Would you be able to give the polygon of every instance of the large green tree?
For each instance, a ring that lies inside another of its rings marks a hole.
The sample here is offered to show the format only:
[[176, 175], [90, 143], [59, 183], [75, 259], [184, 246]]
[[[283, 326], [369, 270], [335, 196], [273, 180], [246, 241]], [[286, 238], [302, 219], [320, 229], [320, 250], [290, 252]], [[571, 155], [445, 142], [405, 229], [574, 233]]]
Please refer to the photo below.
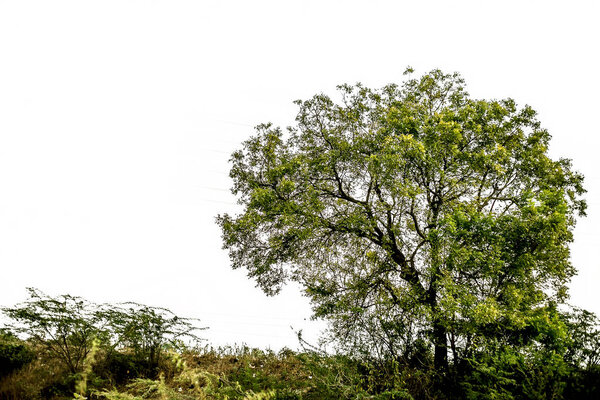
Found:
[[288, 278], [300, 282], [313, 303], [316, 316], [330, 320], [332, 335], [347, 348], [385, 357], [406, 357], [428, 348], [433, 349], [435, 367], [442, 369], [465, 358], [488, 340], [510, 345], [525, 344], [540, 338], [543, 326], [552, 325], [554, 305], [566, 299], [568, 281], [575, 271], [569, 261], [569, 247], [576, 216], [584, 214], [582, 176], [572, 170], [569, 159], [552, 160], [548, 154], [549, 136], [530, 107], [518, 107], [514, 100], [481, 100], [469, 98], [461, 76], [437, 71], [374, 91], [360, 85], [342, 85], [338, 102], [323, 94], [296, 103], [299, 107], [295, 125], [286, 131], [268, 124], [257, 126], [257, 132], [232, 157], [233, 192], [244, 207], [241, 215], [220, 215], [217, 219], [234, 268], [245, 268], [267, 294], [275, 294]]

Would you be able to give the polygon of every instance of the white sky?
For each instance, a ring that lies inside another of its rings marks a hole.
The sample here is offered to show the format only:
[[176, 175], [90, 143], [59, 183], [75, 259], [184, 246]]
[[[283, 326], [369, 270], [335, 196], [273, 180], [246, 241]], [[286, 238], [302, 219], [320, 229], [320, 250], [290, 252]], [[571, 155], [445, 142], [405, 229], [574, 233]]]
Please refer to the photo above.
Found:
[[600, 314], [599, 267], [600, 184], [599, 125], [600, 64], [598, 54], [600, 8], [597, 1], [268, 1], [82, 1], [0, 1], [0, 305], [12, 305], [26, 298], [25, 287], [33, 286], [53, 295], [69, 293], [100, 302], [135, 301], [170, 308], [180, 315], [200, 318], [210, 329], [202, 334], [214, 344], [240, 343], [277, 349], [285, 345], [296, 349], [297, 342], [290, 326], [306, 330], [313, 342], [321, 325], [308, 322], [310, 307], [294, 286], [275, 298], [267, 298], [242, 271], [232, 271], [214, 220], [215, 214], [240, 210], [229, 192], [228, 155], [253, 133], [254, 124], [270, 121], [283, 126], [291, 124], [297, 110], [291, 101], [321, 92], [334, 94], [335, 84], [360, 82], [373, 87], [403, 80], [402, 71], [411, 64], [420, 74], [434, 68], [463, 73], [473, 97], [494, 98], [511, 97], [535, 107], [543, 124], [553, 135], [551, 155], [572, 158], [576, 169], [585, 174], [589, 216], [578, 224], [571, 257], [580, 274], [572, 281], [572, 303]]

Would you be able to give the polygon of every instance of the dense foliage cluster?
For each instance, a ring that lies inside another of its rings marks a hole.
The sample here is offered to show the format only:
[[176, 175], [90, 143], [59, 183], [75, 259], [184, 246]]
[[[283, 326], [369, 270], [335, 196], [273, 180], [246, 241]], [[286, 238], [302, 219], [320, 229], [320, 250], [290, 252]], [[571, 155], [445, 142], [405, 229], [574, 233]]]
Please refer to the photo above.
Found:
[[24, 344], [22, 343], [15, 337], [9, 333], [5, 332], [0, 332], [0, 379], [22, 368], [31, 362], [35, 357], [34, 353]]

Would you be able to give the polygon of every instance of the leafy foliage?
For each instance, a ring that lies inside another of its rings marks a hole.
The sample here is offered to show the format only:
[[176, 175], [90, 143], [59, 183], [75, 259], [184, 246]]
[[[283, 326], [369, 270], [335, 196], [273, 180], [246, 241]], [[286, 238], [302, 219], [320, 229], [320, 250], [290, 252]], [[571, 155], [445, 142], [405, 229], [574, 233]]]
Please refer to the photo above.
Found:
[[[273, 400], [406, 399], [440, 400], [449, 399], [597, 399], [600, 392], [600, 368], [591, 361], [600, 350], [596, 342], [574, 338], [597, 338], [598, 322], [580, 310], [560, 314], [555, 308], [539, 315], [553, 315], [563, 322], [542, 319], [536, 322], [538, 335], [528, 346], [511, 346], [492, 336], [446, 375], [433, 368], [432, 349], [419, 342], [414, 344], [414, 352], [409, 360], [329, 354], [313, 349], [298, 353], [285, 349], [277, 353], [246, 348], [186, 348], [181, 345], [170, 349], [163, 348], [156, 372], [151, 375], [144, 369], [147, 365], [128, 346], [120, 345], [109, 351], [95, 340], [80, 372], [73, 374], [41, 344], [27, 345], [35, 355], [34, 360], [22, 368], [0, 379], [0, 399], [61, 399], [86, 397], [92, 399], [170, 399], [177, 400], [200, 399], [269, 399]], [[24, 344], [13, 337], [8, 340]]]
[[23, 342], [9, 334], [0, 334], [0, 378], [20, 369], [31, 362], [35, 357], [34, 352]]
[[569, 247], [576, 216], [585, 214], [583, 177], [572, 170], [568, 159], [552, 160], [547, 154], [550, 137], [530, 107], [518, 107], [514, 100], [478, 100], [469, 98], [461, 76], [435, 70], [419, 78], [408, 79], [402, 86], [389, 85], [379, 90], [342, 84], [340, 103], [322, 94], [298, 103], [297, 123], [286, 132], [269, 124], [258, 125], [256, 135], [231, 157], [233, 189], [244, 209], [240, 215], [222, 215], [217, 218], [234, 268], [245, 268], [267, 294], [275, 294], [289, 278], [300, 282], [313, 303], [315, 316], [330, 320], [332, 337], [345, 351], [366, 356], [408, 360], [423, 340], [434, 349], [434, 365], [444, 371], [450, 359], [456, 367], [468, 359], [490, 340], [496, 345], [526, 346], [543, 336], [546, 325], [539, 322], [554, 318], [551, 305], [565, 301], [568, 281], [575, 271], [569, 260]]
[[58, 399], [75, 398], [114, 399], [269, 399], [273, 400], [382, 399], [596, 399], [600, 397], [600, 325], [596, 316], [582, 309], [565, 309], [568, 281], [575, 271], [568, 258], [575, 218], [585, 212], [583, 177], [572, 170], [569, 159], [552, 160], [547, 154], [550, 138], [528, 106], [519, 108], [513, 100], [478, 100], [469, 98], [460, 75], [434, 72], [374, 91], [359, 85], [340, 85], [340, 103], [322, 94], [300, 102], [297, 123], [287, 134], [269, 124], [257, 126], [257, 134], [232, 156], [233, 191], [245, 209], [239, 216], [219, 215], [218, 219], [234, 268], [245, 268], [267, 294], [275, 294], [288, 279], [300, 282], [311, 299], [315, 316], [330, 321], [329, 338], [337, 344], [337, 355], [316, 351], [274, 353], [248, 349], [189, 349], [182, 339], [197, 339], [194, 319], [179, 318], [167, 309], [131, 303], [97, 305], [70, 295], [51, 297], [31, 288], [28, 302], [1, 310], [13, 321], [8, 329], [22, 338], [4, 336], [0, 344], [0, 399]]
[[[37, 360], [28, 370], [7, 379], [5, 393], [14, 393], [10, 396], [31, 398], [43, 395], [49, 398], [67, 393], [72, 396], [75, 391], [82, 398], [92, 388], [109, 383], [124, 383], [133, 378], [155, 378], [164, 353], [169, 350], [183, 348], [183, 339], [200, 340], [193, 332], [202, 328], [195, 327], [193, 319], [178, 317], [166, 308], [152, 307], [135, 303], [116, 305], [105, 304], [97, 305], [82, 298], [69, 295], [49, 296], [36, 289], [29, 288], [29, 300], [12, 307], [1, 308], [11, 322], [5, 330], [19, 335], [25, 340], [18, 343], [16, 337], [9, 341], [3, 339], [0, 343], [0, 357], [2, 373], [14, 371], [33, 360], [33, 350], [37, 355]], [[39, 382], [37, 386], [18, 384], [20, 378], [30, 382], [33, 374]]]
[[600, 366], [600, 322], [597, 316], [586, 310], [575, 308], [570, 312], [566, 313], [563, 317], [568, 328], [569, 340], [565, 360], [573, 365], [577, 365], [592, 369]]
[[34, 288], [28, 288], [29, 300], [15, 307], [2, 309], [7, 316], [15, 322], [10, 326], [14, 332], [26, 335], [29, 340], [42, 347], [58, 358], [71, 373], [76, 373], [80, 371], [83, 362], [91, 350], [94, 338], [102, 335], [101, 319], [97, 312], [97, 306], [79, 297], [64, 295], [53, 298]]
[[123, 348], [131, 351], [138, 365], [141, 361], [150, 375], [155, 374], [159, 364], [162, 352], [169, 348], [183, 348], [182, 339], [189, 339], [197, 341], [202, 340], [193, 332], [204, 328], [199, 328], [194, 325], [195, 319], [179, 317], [166, 308], [148, 306], [131, 302], [116, 306], [112, 305], [104, 306], [100, 314], [105, 321], [109, 334], [113, 339], [113, 346]]

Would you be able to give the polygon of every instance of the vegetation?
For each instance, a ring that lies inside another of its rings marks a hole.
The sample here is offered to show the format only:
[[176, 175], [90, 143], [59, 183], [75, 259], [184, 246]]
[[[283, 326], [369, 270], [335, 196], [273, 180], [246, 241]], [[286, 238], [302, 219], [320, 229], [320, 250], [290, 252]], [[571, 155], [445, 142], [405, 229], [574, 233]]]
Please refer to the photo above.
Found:
[[[575, 327], [561, 311], [568, 296], [567, 285], [575, 270], [569, 261], [569, 247], [577, 216], [585, 215], [583, 176], [572, 170], [570, 159], [552, 160], [548, 154], [550, 136], [529, 106], [519, 107], [513, 99], [485, 100], [470, 98], [460, 75], [437, 71], [374, 91], [359, 84], [339, 86], [340, 102], [322, 94], [298, 103], [297, 123], [285, 132], [269, 124], [258, 125], [257, 132], [232, 157], [233, 192], [244, 209], [240, 215], [222, 215], [217, 218], [234, 268], [244, 268], [267, 294], [275, 294], [289, 278], [300, 283], [313, 304], [314, 316], [330, 321], [329, 339], [345, 354], [403, 366], [418, 365], [435, 370], [437, 388], [460, 382], [470, 397], [510, 398], [515, 391], [516, 376], [534, 367], [562, 369], [562, 354]], [[457, 376], [470, 376], [473, 380], [457, 381]], [[538, 396], [534, 391], [523, 396]]]
[[180, 351], [187, 348], [183, 338], [196, 342], [200, 339], [194, 332], [201, 329], [194, 324], [195, 320], [176, 316], [168, 309], [131, 303], [115, 305], [106, 304], [98, 305], [81, 298], [69, 295], [53, 297], [29, 287], [29, 299], [24, 303], [1, 309], [11, 322], [2, 330], [0, 345], [0, 368], [3, 385], [0, 398], [49, 398], [66, 393], [87, 392], [88, 381], [95, 381], [95, 386], [117, 385], [139, 377], [158, 378], [162, 358], [167, 351]]
[[3, 332], [0, 336], [0, 379], [22, 368], [33, 360], [35, 356], [33, 352], [24, 344], [11, 334]]
[[[181, 320], [165, 309], [136, 305], [98, 306], [79, 298], [68, 296], [51, 297], [31, 289], [32, 300], [4, 311], [8, 315], [15, 315], [14, 310], [39, 306], [41, 301], [76, 301], [85, 307], [69, 308], [80, 316], [99, 312], [94, 325], [88, 329], [97, 333], [88, 346], [89, 350], [73, 372], [56, 342], [56, 335], [36, 336], [38, 322], [30, 324], [31, 331], [20, 338], [5, 330], [0, 341], [0, 399], [67, 399], [80, 398], [114, 400], [163, 399], [183, 400], [192, 399], [298, 399], [302, 400], [357, 399], [596, 399], [600, 393], [600, 334], [597, 317], [580, 309], [558, 314], [567, 333], [563, 336], [547, 332], [544, 348], [517, 348], [506, 346], [474, 354], [468, 361], [468, 367], [444, 375], [434, 368], [433, 352], [422, 342], [409, 361], [342, 354], [328, 354], [307, 345], [302, 353], [284, 349], [278, 353], [244, 347], [215, 349], [208, 346], [200, 347], [197, 341], [186, 345], [172, 336], [192, 335], [190, 321], [185, 319], [181, 326], [174, 323]], [[70, 332], [78, 318], [65, 313], [51, 319], [69, 333], [60, 338], [68, 344], [75, 332]], [[158, 330], [147, 329], [148, 321], [158, 321], [157, 327], [171, 326], [157, 335]], [[151, 349], [158, 353], [153, 356], [157, 364], [149, 365]], [[120, 313], [127, 309], [130, 315], [126, 320]], [[142, 343], [161, 343], [154, 347]], [[132, 331], [124, 330], [122, 326], [130, 326]], [[26, 325], [18, 331], [23, 335]], [[138, 320], [136, 328], [130, 325]]]
[[600, 327], [596, 315], [567, 305], [567, 285], [575, 270], [568, 259], [576, 218], [585, 212], [583, 177], [571, 169], [569, 159], [552, 160], [548, 154], [549, 136], [530, 107], [518, 107], [513, 100], [478, 100], [470, 98], [459, 75], [433, 71], [419, 78], [409, 78], [402, 86], [390, 85], [376, 91], [359, 85], [340, 85], [340, 103], [322, 94], [300, 102], [296, 125], [285, 132], [269, 124], [257, 126], [257, 134], [232, 156], [233, 191], [243, 208], [241, 215], [222, 215], [217, 218], [234, 268], [244, 268], [266, 293], [275, 294], [289, 278], [300, 283], [313, 304], [314, 316], [330, 321], [326, 340], [335, 345], [333, 355], [310, 346], [300, 353], [287, 350], [276, 353], [245, 348], [214, 349], [199, 346], [194, 319], [180, 318], [166, 309], [135, 304], [97, 305], [69, 295], [53, 298], [31, 288], [28, 302], [2, 310], [11, 322], [4, 331], [0, 345], [0, 399], [8, 399], [268, 399], [600, 399]]
[[446, 371], [450, 353], [453, 365], [459, 365], [483, 348], [532, 343], [543, 328], [540, 322], [553, 319], [553, 305], [566, 299], [566, 284], [573, 273], [568, 250], [576, 215], [584, 214], [582, 176], [570, 170], [570, 160], [551, 160], [547, 154], [550, 136], [535, 118], [535, 112], [529, 107], [518, 108], [513, 100], [490, 101], [469, 99], [460, 76], [434, 71], [418, 79], [410, 79], [401, 87], [391, 85], [376, 91], [359, 86], [340, 86], [341, 105], [322, 94], [300, 102], [296, 126], [290, 128], [286, 139], [280, 129], [266, 124], [232, 158], [233, 190], [245, 208], [241, 215], [218, 217], [234, 268], [244, 267], [266, 293], [274, 293], [288, 277], [301, 283], [314, 305], [315, 315], [332, 321], [332, 335], [350, 351], [391, 358], [408, 358], [415, 351], [414, 344], [424, 340], [433, 346], [435, 368]]
[[14, 308], [3, 308], [4, 313], [15, 322], [11, 327], [13, 332], [27, 335], [30, 342], [42, 347], [56, 358], [70, 373], [77, 373], [91, 350], [93, 339], [102, 334], [100, 319], [94, 305], [81, 298], [65, 295], [55, 298], [50, 297], [33, 288], [28, 288], [30, 299], [26, 302]]
[[131, 302], [120, 306], [104, 306], [100, 314], [106, 323], [106, 329], [112, 339], [112, 349], [119, 347], [128, 349], [133, 360], [138, 368], [143, 365], [146, 372], [151, 375], [156, 375], [164, 349], [180, 349], [185, 348], [182, 339], [190, 339], [198, 341], [199, 337], [193, 333], [200, 328], [194, 325], [195, 319], [178, 317], [168, 309], [148, 306]]

